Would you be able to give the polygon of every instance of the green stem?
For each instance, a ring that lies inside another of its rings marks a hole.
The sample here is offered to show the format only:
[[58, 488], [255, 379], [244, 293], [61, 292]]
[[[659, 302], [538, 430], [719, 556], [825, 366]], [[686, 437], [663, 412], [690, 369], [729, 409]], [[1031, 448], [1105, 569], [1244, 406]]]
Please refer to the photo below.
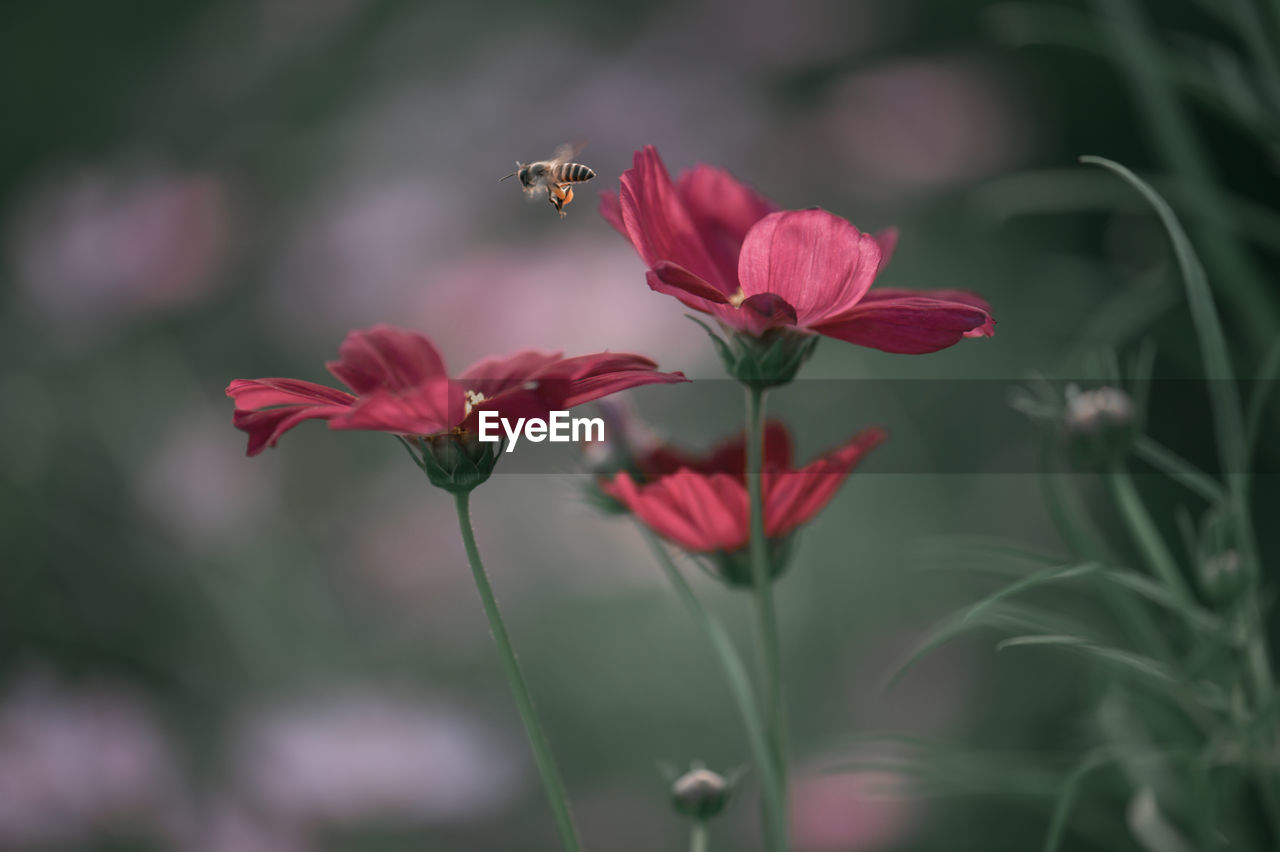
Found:
[[[1265, 713], [1271, 705], [1275, 687], [1267, 641], [1265, 621], [1262, 615], [1256, 591], [1252, 591], [1242, 614], [1246, 624], [1248, 670], [1253, 693], [1255, 713]], [[1273, 760], [1277, 752], [1277, 739], [1275, 725], [1269, 723], [1262, 737], [1264, 759], [1255, 771], [1261, 797], [1275, 837], [1280, 835], [1280, 791]]]
[[1236, 27], [1242, 42], [1246, 45], [1261, 78], [1261, 86], [1265, 88], [1269, 109], [1273, 112], [1280, 107], [1280, 63], [1277, 59], [1274, 46], [1269, 38], [1262, 14], [1254, 5], [1252, 0], [1234, 0], [1231, 10], [1236, 22]]
[[1094, 0], [1094, 4], [1110, 35], [1116, 59], [1126, 74], [1136, 106], [1148, 127], [1151, 142], [1170, 171], [1183, 179], [1204, 216], [1195, 229], [1210, 265], [1221, 273], [1219, 279], [1243, 334], [1255, 350], [1264, 350], [1275, 339], [1274, 302], [1264, 277], [1235, 226], [1234, 219], [1223, 198], [1215, 167], [1191, 118], [1168, 78], [1160, 73], [1161, 58], [1148, 30], [1142, 7], [1136, 0]]
[[[1117, 565], [1121, 562], [1106, 545], [1106, 539], [1089, 517], [1076, 490], [1067, 487], [1064, 481], [1074, 475], [1053, 473], [1053, 443], [1046, 439], [1041, 448], [1041, 486], [1045, 502], [1055, 526], [1072, 552], [1078, 556], [1107, 565]], [[1138, 640], [1147, 652], [1164, 660], [1172, 659], [1168, 640], [1157, 627], [1146, 610], [1127, 595], [1103, 585], [1103, 597], [1120, 624], [1131, 626], [1138, 635]]]
[[787, 769], [785, 717], [782, 693], [778, 631], [763, 507], [762, 480], [765, 407], [765, 389], [748, 386], [746, 390], [746, 410], [747, 478], [750, 512], [750, 557], [756, 625], [756, 637], [761, 676], [762, 701], [766, 726], [769, 732], [784, 805], [787, 792]]
[[709, 852], [710, 847], [709, 832], [709, 828], [707, 822], [703, 820], [695, 820], [691, 829], [690, 848], [690, 852]]
[[740, 713], [763, 789], [767, 849], [771, 852], [786, 852], [788, 845], [784, 801], [772, 753], [746, 668], [726, 631], [702, 605], [667, 551], [652, 533], [644, 527], [639, 527], [645, 539], [685, 607], [716, 653]]
[[572, 820], [564, 787], [552, 755], [548, 739], [537, 716], [529, 689], [522, 673], [479, 554], [470, 517], [469, 493], [460, 493], [455, 495], [459, 524], [468, 559], [490, 628], [497, 646], [506, 677], [512, 689], [559, 832], [565, 852], [580, 852], [581, 848]]
[[1219, 483], [1174, 452], [1147, 435], [1138, 435], [1133, 448], [1135, 455], [1200, 496], [1215, 507], [1223, 503], [1227, 496], [1223, 488]]
[[1123, 462], [1116, 461], [1106, 477], [1114, 499], [1137, 545], [1153, 573], [1181, 603], [1195, 603], [1195, 598], [1147, 510]]

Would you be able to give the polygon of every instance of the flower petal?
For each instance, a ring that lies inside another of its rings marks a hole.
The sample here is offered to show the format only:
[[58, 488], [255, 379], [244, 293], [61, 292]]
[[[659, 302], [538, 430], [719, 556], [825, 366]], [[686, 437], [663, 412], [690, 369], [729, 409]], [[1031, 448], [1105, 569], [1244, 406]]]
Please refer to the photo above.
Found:
[[629, 236], [622, 219], [621, 206], [618, 194], [609, 190], [600, 191], [599, 213], [619, 233], [625, 237]]
[[776, 294], [795, 307], [798, 326], [810, 327], [855, 305], [870, 288], [880, 264], [881, 250], [874, 237], [862, 233], [846, 220], [819, 209], [773, 213], [758, 222], [747, 235], [742, 247], [738, 273], [743, 292], [748, 296], [766, 293]]
[[656, 362], [635, 354], [604, 352], [557, 360], [521, 377], [520, 382], [508, 381], [503, 389], [475, 405], [470, 415], [460, 424], [464, 429], [473, 430], [477, 428], [480, 410], [496, 410], [502, 417], [513, 420], [520, 417], [546, 417], [551, 410], [563, 410], [639, 385], [689, 381], [681, 372], [666, 373], [656, 370]]
[[678, 194], [662, 161], [653, 146], [647, 146], [635, 154], [632, 168], [623, 173], [619, 195], [621, 218], [628, 237], [646, 264], [651, 268], [661, 261], [673, 262], [687, 269], [726, 296], [732, 295], [737, 289], [737, 280], [726, 280], [703, 243], [693, 219]]
[[712, 310], [709, 304], [729, 304], [728, 298], [708, 283], [678, 264], [666, 261], [659, 261], [647, 275], [648, 284], [654, 291], [674, 296], [687, 306], [697, 310], [708, 312]]
[[899, 238], [899, 229], [895, 227], [889, 227], [872, 234], [881, 252], [881, 258], [879, 264], [879, 269], [884, 269], [890, 261], [895, 251]]
[[304, 381], [291, 379], [269, 378], [256, 380], [233, 380], [226, 390], [227, 395], [235, 400], [236, 409], [233, 415], [233, 424], [248, 434], [247, 456], [255, 456], [268, 447], [274, 447], [283, 434], [303, 421], [311, 419], [330, 419], [346, 412], [355, 398], [340, 390]]
[[256, 410], [271, 406], [309, 404], [347, 406], [355, 399], [352, 395], [343, 391], [303, 380], [283, 378], [265, 378], [255, 380], [235, 379], [226, 388], [226, 395], [235, 400], [236, 410]]
[[484, 359], [467, 368], [460, 377], [460, 381], [466, 388], [491, 397], [524, 383], [541, 372], [546, 370], [563, 361], [562, 353], [533, 350], [523, 350], [507, 356], [497, 356]]
[[656, 363], [641, 356], [623, 353], [600, 353], [600, 354], [567, 359], [556, 369], [571, 372], [572, 378], [568, 391], [560, 401], [560, 407], [567, 409], [623, 390], [642, 385], [660, 383], [680, 383], [689, 381], [682, 372], [661, 372], [656, 369]]
[[[739, 434], [714, 446], [708, 454], [695, 454], [671, 445], [658, 445], [637, 459], [639, 470], [648, 479], [673, 473], [682, 468], [705, 474], [722, 473], [745, 477], [746, 465], [745, 433]], [[788, 470], [793, 464], [793, 450], [791, 437], [786, 425], [779, 421], [771, 420], [765, 424], [763, 461], [765, 469]]]
[[861, 432], [843, 446], [819, 458], [797, 471], [766, 474], [764, 479], [766, 534], [770, 539], [784, 536], [810, 521], [830, 501], [849, 474], [869, 451], [882, 442], [886, 436], [882, 429], [872, 428]]
[[859, 305], [868, 305], [876, 302], [889, 301], [906, 298], [924, 297], [941, 301], [956, 302], [978, 308], [989, 313], [991, 308], [985, 299], [970, 291], [954, 289], [915, 290], [881, 287], [874, 287], [860, 301]]
[[779, 295], [772, 293], [760, 293], [745, 299], [739, 307], [740, 319], [735, 325], [746, 330], [755, 335], [760, 335], [771, 328], [797, 325], [797, 309]]
[[332, 373], [360, 396], [382, 388], [391, 391], [408, 390], [446, 377], [447, 373], [442, 357], [429, 339], [419, 333], [386, 325], [379, 325], [372, 328], [350, 332], [339, 349], [339, 359], [326, 365]]
[[346, 413], [330, 420], [330, 428], [337, 430], [368, 430], [410, 435], [433, 435], [449, 431], [464, 419], [464, 387], [441, 376], [404, 391], [378, 390], [361, 396]]
[[904, 354], [922, 354], [946, 348], [966, 337], [991, 336], [994, 332], [994, 321], [977, 297], [962, 301], [934, 297], [921, 293], [907, 295], [892, 295], [866, 300], [841, 316], [811, 327], [820, 334], [888, 352]]
[[628, 473], [622, 473], [602, 485], [603, 490], [620, 501], [657, 534], [691, 552], [709, 552], [739, 549], [745, 545], [747, 537], [747, 492], [743, 480], [721, 474], [709, 476], [683, 470], [650, 484], [638, 486]]
[[676, 189], [692, 219], [712, 260], [720, 271], [720, 280], [724, 282], [737, 281], [738, 259], [742, 243], [751, 227], [762, 218], [777, 209], [775, 205], [726, 171], [701, 164], [682, 173], [676, 183]]

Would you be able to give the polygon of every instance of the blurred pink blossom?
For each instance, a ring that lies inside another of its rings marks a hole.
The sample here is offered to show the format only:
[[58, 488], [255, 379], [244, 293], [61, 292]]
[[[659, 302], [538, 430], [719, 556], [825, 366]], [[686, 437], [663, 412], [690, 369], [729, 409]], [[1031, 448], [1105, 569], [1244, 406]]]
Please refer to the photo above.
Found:
[[394, 175], [354, 180], [350, 187], [325, 187], [325, 199], [301, 211], [295, 228], [283, 241], [267, 295], [277, 329], [298, 339], [326, 341], [352, 327], [397, 318], [418, 292], [433, 287], [441, 255], [446, 253], [466, 234], [457, 215], [438, 187], [421, 177]]
[[[509, 244], [466, 255], [431, 272], [431, 284], [420, 289], [409, 311], [438, 337], [442, 348], [459, 352], [460, 360], [496, 349], [527, 346], [560, 349], [571, 352], [600, 350], [627, 351], [660, 356], [664, 369], [685, 371], [710, 356], [703, 331], [681, 317], [683, 310], [644, 290], [644, 268], [631, 254], [626, 243], [602, 227], [541, 242]], [[594, 209], [574, 207], [571, 212], [595, 218]], [[459, 322], [441, 323], [441, 317], [459, 318]]]
[[857, 772], [842, 774], [799, 774], [793, 781], [791, 795], [791, 832], [796, 852], [852, 852], [883, 849], [901, 840], [911, 824], [914, 807], [910, 801], [895, 795], [894, 788], [902, 784], [903, 779], [892, 774], [880, 772]]
[[227, 800], [219, 801], [188, 814], [176, 824], [173, 832], [176, 847], [183, 852], [309, 852], [317, 847], [311, 844], [300, 827], [276, 820], [272, 820], [244, 805]]
[[[679, 6], [680, 29], [698, 35], [701, 50], [723, 51], [758, 74], [761, 68], [801, 69], [834, 62], [859, 54], [881, 43], [897, 28], [901, 14], [897, 4], [863, 0], [795, 0], [786, 4], [762, 0], [708, 0], [691, 8]], [[705, 24], [690, 23], [686, 20], [691, 14], [705, 16]], [[706, 33], [715, 33], [714, 45], [706, 45]]]
[[258, 811], [275, 819], [312, 825], [352, 824], [368, 820], [393, 818], [415, 823], [473, 818], [498, 812], [520, 788], [524, 754], [517, 741], [510, 741], [472, 716], [450, 706], [373, 693], [354, 692], [310, 699], [305, 702], [264, 708], [244, 721], [232, 750], [234, 771], [243, 796]]
[[177, 773], [168, 742], [140, 700], [118, 687], [100, 683], [73, 687], [42, 674], [27, 674], [10, 684], [0, 697], [0, 848], [28, 845], [77, 843], [109, 825], [155, 835], [161, 814], [173, 804]]
[[196, 544], [209, 543], [248, 524], [264, 509], [272, 493], [264, 470], [248, 465], [226, 463], [242, 452], [242, 441], [235, 432], [226, 430], [221, 415], [216, 421], [204, 415], [203, 409], [193, 409], [169, 424], [168, 434], [157, 438], [154, 452], [143, 463], [135, 484], [139, 490], [141, 503], [169, 529]]
[[7, 240], [17, 281], [38, 311], [66, 330], [80, 332], [145, 311], [188, 303], [203, 296], [226, 249], [229, 225], [226, 187], [215, 175], [195, 173], [86, 171], [57, 177], [34, 189], [8, 226]]
[[818, 127], [802, 128], [796, 132], [825, 139], [832, 149], [821, 158], [842, 157], [845, 164], [831, 163], [834, 170], [846, 172], [852, 189], [865, 196], [885, 196], [929, 189], [984, 177], [1014, 164], [1024, 151], [1026, 129], [1019, 120], [1007, 86], [998, 77], [976, 64], [958, 60], [906, 61], [851, 75], [834, 88]]

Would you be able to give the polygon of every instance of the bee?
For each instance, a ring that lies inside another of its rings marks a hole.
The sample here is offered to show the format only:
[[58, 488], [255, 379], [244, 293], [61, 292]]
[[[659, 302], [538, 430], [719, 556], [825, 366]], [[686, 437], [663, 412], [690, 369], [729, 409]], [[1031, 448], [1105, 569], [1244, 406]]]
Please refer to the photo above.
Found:
[[574, 194], [571, 184], [588, 181], [595, 177], [594, 169], [571, 160], [581, 151], [582, 146], [566, 144], [557, 148], [550, 159], [530, 163], [516, 162], [517, 169], [499, 180], [505, 180], [513, 176], [518, 177], [524, 191], [531, 196], [545, 189], [549, 201], [556, 209], [562, 219], [565, 215], [564, 207], [572, 201]]

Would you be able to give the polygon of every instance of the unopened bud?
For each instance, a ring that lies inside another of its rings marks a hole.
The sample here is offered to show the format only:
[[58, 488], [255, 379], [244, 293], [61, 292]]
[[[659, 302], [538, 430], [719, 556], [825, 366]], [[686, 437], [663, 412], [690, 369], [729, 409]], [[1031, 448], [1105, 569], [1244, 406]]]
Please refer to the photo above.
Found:
[[1234, 602], [1248, 587], [1250, 578], [1242, 563], [1237, 550], [1231, 548], [1210, 556], [1202, 561], [1200, 568], [1200, 581], [1205, 594], [1214, 604], [1225, 605]]
[[676, 780], [672, 787], [672, 799], [675, 809], [684, 816], [699, 820], [705, 820], [714, 816], [721, 812], [727, 803], [732, 791], [732, 786], [723, 776], [705, 768], [694, 768]]
[[1129, 448], [1136, 435], [1137, 429], [1133, 402], [1127, 393], [1115, 387], [1104, 387], [1093, 390], [1068, 393], [1063, 418], [1063, 423], [1071, 448], [1082, 460], [1094, 462], [1107, 461]]

